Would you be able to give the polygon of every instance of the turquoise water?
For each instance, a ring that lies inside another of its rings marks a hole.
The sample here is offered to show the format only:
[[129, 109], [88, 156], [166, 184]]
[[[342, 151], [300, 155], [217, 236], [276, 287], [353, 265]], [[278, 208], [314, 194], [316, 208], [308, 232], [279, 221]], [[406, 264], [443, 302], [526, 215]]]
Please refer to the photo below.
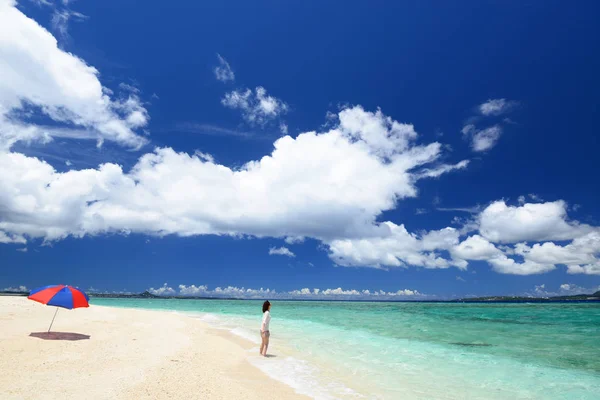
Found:
[[[278, 357], [264, 360], [249, 354], [250, 360], [266, 372], [296, 388], [300, 392], [319, 398], [444, 399], [600, 399], [600, 304], [478, 304], [432, 303], [287, 302], [273, 302], [271, 327], [272, 337], [271, 352]], [[93, 304], [123, 307], [174, 310], [205, 321], [258, 343], [258, 332], [261, 316], [261, 302], [229, 300], [152, 300], [92, 299]]]

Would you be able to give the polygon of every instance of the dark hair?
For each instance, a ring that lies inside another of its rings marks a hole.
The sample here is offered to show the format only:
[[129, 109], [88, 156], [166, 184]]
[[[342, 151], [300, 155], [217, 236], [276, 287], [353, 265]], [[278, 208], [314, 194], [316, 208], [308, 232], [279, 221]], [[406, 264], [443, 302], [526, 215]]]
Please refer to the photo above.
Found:
[[270, 304], [270, 302], [269, 301], [265, 301], [263, 304], [262, 308], [262, 312], [268, 311]]

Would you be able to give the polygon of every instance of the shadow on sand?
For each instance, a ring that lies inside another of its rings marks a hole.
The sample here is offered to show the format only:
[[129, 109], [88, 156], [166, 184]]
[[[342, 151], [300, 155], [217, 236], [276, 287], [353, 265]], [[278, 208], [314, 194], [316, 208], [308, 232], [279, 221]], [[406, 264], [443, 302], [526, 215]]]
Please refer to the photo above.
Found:
[[273, 358], [277, 357], [277, 355], [271, 354], [267, 354], [267, 355], [263, 357], [268, 358]]
[[65, 332], [32, 332], [29, 336], [38, 338], [46, 340], [65, 340], [70, 341], [85, 340], [90, 339], [90, 335], [86, 335], [77, 333]]

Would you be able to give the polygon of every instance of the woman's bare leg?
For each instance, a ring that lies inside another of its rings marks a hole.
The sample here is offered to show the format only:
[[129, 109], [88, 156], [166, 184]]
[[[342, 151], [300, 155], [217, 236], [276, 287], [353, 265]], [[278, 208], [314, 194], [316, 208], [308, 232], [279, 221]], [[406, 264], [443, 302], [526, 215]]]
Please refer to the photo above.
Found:
[[267, 351], [269, 343], [269, 337], [265, 337], [267, 338], [263, 339], [264, 345], [264, 352], [263, 354], [266, 358], [267, 354]]
[[[263, 355], [263, 349], [265, 349], [265, 335], [261, 333], [261, 340], [262, 340], [260, 348], [260, 354]], [[266, 354], [266, 349], [265, 352]]]

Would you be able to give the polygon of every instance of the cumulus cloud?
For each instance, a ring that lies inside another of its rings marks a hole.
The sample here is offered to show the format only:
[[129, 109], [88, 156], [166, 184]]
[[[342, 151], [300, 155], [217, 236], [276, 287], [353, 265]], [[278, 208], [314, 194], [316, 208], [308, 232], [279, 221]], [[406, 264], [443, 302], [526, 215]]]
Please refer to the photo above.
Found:
[[5, 244], [26, 244], [27, 240], [21, 235], [12, 235], [0, 230], [0, 243]]
[[449, 250], [453, 245], [458, 243], [459, 233], [453, 228], [446, 228], [440, 231], [431, 231], [420, 237], [407, 231], [404, 225], [397, 225], [391, 222], [385, 222], [380, 225], [381, 230], [380, 235], [370, 238], [348, 239], [340, 239], [329, 242], [330, 257], [340, 266], [368, 266], [379, 268], [417, 266], [428, 268], [447, 268], [454, 266], [461, 268], [466, 268], [466, 262], [460, 260], [448, 259], [441, 257], [434, 251]]
[[247, 89], [245, 91], [237, 90], [226, 93], [221, 102], [225, 106], [232, 109], [236, 109], [240, 110], [244, 119], [251, 124], [263, 125], [270, 121], [275, 119], [288, 111], [288, 105], [281, 100], [275, 97], [267, 95], [266, 89], [259, 86], [255, 90]]
[[[568, 273], [600, 274], [597, 267], [600, 250], [600, 229], [568, 220], [566, 211], [567, 207], [565, 202], [561, 201], [541, 203], [524, 203], [525, 199], [521, 196], [518, 206], [509, 206], [503, 201], [493, 202], [478, 215], [470, 228], [477, 230], [479, 234], [474, 234], [449, 250], [455, 260], [469, 260], [486, 261], [497, 272], [506, 274], [525, 275], [539, 274], [555, 270], [557, 265], [566, 265]], [[565, 245], [557, 244], [551, 241], [572, 241]], [[538, 242], [530, 246], [526, 242]]]
[[577, 274], [596, 275], [600, 275], [600, 261], [598, 261], [593, 264], [581, 265], [567, 265], [567, 272], [570, 274]]
[[478, 235], [473, 235], [452, 248], [452, 253], [457, 259], [472, 260], [488, 260], [496, 257], [502, 255], [502, 252], [484, 238]]
[[200, 296], [207, 295], [209, 294], [208, 287], [205, 285], [201, 285], [197, 286], [193, 285], [185, 286], [187, 285], [179, 285], [179, 294], [183, 296]]
[[210, 157], [178, 153], [169, 148], [158, 148], [152, 153], [143, 155], [129, 173], [113, 163], [102, 164], [96, 169], [57, 171], [49, 164], [36, 158], [13, 152], [0, 152], [0, 175], [6, 177], [0, 181], [0, 225], [3, 241], [20, 241], [23, 236], [51, 241], [71, 236], [77, 237], [107, 233], [134, 232], [161, 236], [171, 234], [183, 236], [214, 234], [284, 237], [309, 237], [328, 242], [336, 238], [354, 238], [387, 235], [390, 231], [387, 225], [376, 223], [376, 217], [383, 211], [393, 209], [399, 199], [417, 196], [416, 184], [421, 167], [436, 162], [441, 153], [441, 144], [415, 145], [412, 139], [417, 136], [411, 128], [390, 120], [379, 112], [369, 113], [358, 107], [341, 111], [340, 125], [324, 133], [306, 132], [293, 139], [288, 136], [278, 139], [271, 154], [236, 169], [215, 163]]
[[[367, 300], [371, 299], [384, 300], [421, 299], [429, 297], [417, 290], [409, 289], [401, 289], [396, 291], [345, 289], [340, 287], [332, 289], [306, 288], [288, 291], [278, 291], [267, 288], [256, 289], [231, 286], [210, 289], [205, 285], [185, 285], [181, 284], [178, 292], [168, 287], [164, 292], [159, 294], [155, 289], [149, 289], [149, 291], [157, 295], [164, 296], [170, 296], [174, 295], [185, 296], [224, 298], [257, 299], [327, 299], [332, 300], [337, 299], [356, 300], [360, 299]], [[167, 286], [166, 283], [163, 288]]]
[[214, 68], [214, 72], [216, 79], [222, 82], [235, 81], [235, 75], [228, 62], [219, 54], [217, 54], [218, 62], [219, 60], [219, 65]]
[[478, 109], [481, 114], [485, 116], [498, 116], [506, 113], [510, 111], [519, 104], [514, 101], [510, 101], [503, 98], [499, 99], [491, 99], [479, 105]]
[[560, 285], [559, 290], [561, 295], [569, 295], [588, 294], [592, 294], [600, 290], [600, 286], [589, 288], [582, 287], [575, 284], [564, 283]]
[[552, 264], [542, 264], [527, 260], [521, 263], [504, 255], [503, 255], [486, 260], [491, 264], [494, 270], [499, 273], [517, 275], [527, 275], [540, 274], [554, 270], [556, 266]]
[[[74, 55], [61, 50], [52, 34], [17, 9], [13, 1], [0, 0], [0, 58], [0, 67], [0, 150], [6, 150], [19, 141], [33, 141], [48, 142], [54, 137], [71, 137], [95, 139], [99, 141], [108, 140], [136, 148], [145, 144], [147, 140], [134, 131], [147, 123], [147, 112], [136, 95], [120, 99], [111, 99], [109, 90], [103, 87], [98, 78], [99, 72]], [[31, 122], [30, 115], [40, 115], [52, 120], [52, 124], [40, 125]]]
[[[497, 272], [505, 274], [524, 275], [540, 274], [554, 270], [559, 265], [565, 265], [569, 274], [600, 274], [600, 229], [567, 220], [565, 202], [556, 202], [525, 204], [517, 207], [509, 206], [502, 200], [489, 205], [472, 221], [466, 223], [470, 229], [447, 228], [418, 235], [408, 232], [404, 226], [388, 222], [380, 224], [381, 231], [375, 237], [351, 239], [340, 239], [329, 242], [330, 257], [340, 266], [372, 266], [378, 268], [401, 267], [410, 265], [428, 268], [447, 268], [451, 266], [466, 268], [469, 261], [485, 261]], [[564, 245], [554, 243], [548, 240], [572, 241]], [[478, 232], [460, 240], [462, 236], [474, 230]], [[525, 241], [541, 242], [530, 246]]]
[[[566, 265], [568, 273], [579, 274], [600, 275], [600, 228], [567, 220], [567, 207], [564, 201], [522, 204], [522, 198], [519, 206], [509, 206], [503, 201], [494, 202], [484, 209], [478, 217], [478, 230], [480, 235], [473, 235], [451, 250], [451, 254], [458, 259], [487, 261], [495, 271], [506, 274], [527, 275], [544, 273], [555, 269], [557, 265]], [[563, 246], [552, 241], [571, 241]], [[496, 246], [492, 243], [506, 244]], [[538, 242], [530, 245], [526, 242]]]
[[165, 283], [160, 287], [156, 289], [154, 288], [149, 288], [148, 291], [152, 294], [159, 296], [172, 296], [177, 294], [177, 291], [171, 287], [169, 287], [167, 283]]
[[509, 206], [503, 201], [494, 202], [484, 209], [479, 218], [481, 235], [491, 241], [503, 243], [513, 243], [523, 241], [570, 240], [582, 236], [594, 230], [591, 226], [567, 220], [567, 203], [560, 200], [553, 202], [524, 204], [520, 206]]
[[271, 247], [269, 250], [269, 255], [280, 255], [290, 257], [295, 257], [295, 254], [286, 247], [278, 247], [280, 248]]
[[570, 283], [566, 283], [559, 286], [558, 290], [554, 290], [550, 289], [544, 284], [536, 285], [534, 289], [534, 293], [536, 296], [547, 297], [564, 296], [568, 296], [584, 294], [592, 294], [600, 290], [600, 286], [593, 287], [589, 288], [584, 287], [574, 284]]
[[[508, 206], [503, 200], [492, 203], [460, 229], [448, 228], [413, 234], [402, 224], [377, 219], [386, 211], [394, 209], [400, 200], [417, 196], [417, 182], [468, 167], [467, 159], [454, 164], [440, 164], [443, 146], [438, 143], [420, 144], [414, 126], [398, 122], [378, 110], [370, 113], [359, 106], [343, 108], [336, 116], [330, 113], [327, 131], [302, 133], [295, 138], [286, 135], [274, 142], [272, 153], [237, 168], [221, 165], [209, 153], [178, 153], [170, 148], [159, 148], [142, 156], [130, 171], [110, 162], [94, 168], [60, 172], [43, 160], [11, 151], [11, 146], [18, 141], [50, 141], [53, 137], [92, 138], [101, 142], [108, 139], [130, 147], [141, 147], [147, 140], [135, 132], [148, 124], [149, 116], [134, 87], [120, 84], [121, 97], [101, 85], [98, 71], [74, 55], [61, 50], [51, 34], [16, 8], [14, 1], [0, 0], [0, 121], [0, 243], [25, 244], [28, 239], [57, 240], [67, 237], [132, 232], [160, 236], [173, 234], [183, 236], [208, 234], [284, 238], [288, 244], [307, 237], [319, 240], [337, 265], [385, 268], [412, 266], [430, 268], [467, 267], [469, 261], [486, 261], [498, 272], [520, 274], [543, 273], [564, 264], [569, 273], [600, 274], [598, 255], [598, 228], [568, 220], [565, 201], [529, 203], [522, 197], [519, 206]], [[240, 110], [248, 122], [262, 125], [288, 111], [288, 105], [259, 88], [228, 92], [222, 101], [225, 106]], [[500, 133], [467, 125], [462, 131], [473, 140], [475, 150], [482, 151], [492, 147]], [[501, 115], [509, 109], [504, 98], [479, 107], [484, 116]], [[31, 122], [41, 116], [52, 121], [44, 126]], [[175, 290], [164, 284], [156, 293], [171, 293]]]

